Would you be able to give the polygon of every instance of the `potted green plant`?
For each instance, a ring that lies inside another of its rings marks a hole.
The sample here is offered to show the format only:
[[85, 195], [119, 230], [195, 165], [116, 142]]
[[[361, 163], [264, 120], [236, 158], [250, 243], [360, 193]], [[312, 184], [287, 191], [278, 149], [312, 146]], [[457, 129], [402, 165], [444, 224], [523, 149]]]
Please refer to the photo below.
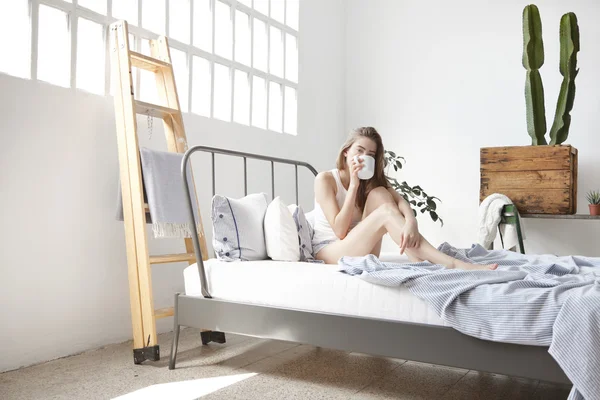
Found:
[[542, 25], [539, 10], [534, 4], [526, 6], [523, 11], [523, 52], [522, 63], [526, 71], [525, 93], [527, 129], [531, 139], [531, 146], [492, 147], [481, 149], [481, 163], [480, 200], [495, 192], [504, 194], [512, 200], [522, 214], [576, 214], [577, 178], [577, 149], [572, 146], [563, 144], [567, 139], [569, 132], [575, 95], [575, 79], [578, 74], [577, 63], [577, 54], [580, 50], [579, 29], [576, 15], [571, 12], [564, 14], [560, 21], [560, 61], [559, 70], [563, 78], [557, 102], [554, 120], [549, 134], [550, 142], [546, 138], [546, 121], [543, 84], [539, 70], [544, 62], [544, 52], [542, 36]]
[[443, 220], [438, 214], [436, 200], [441, 201], [438, 197], [428, 195], [419, 185], [411, 186], [405, 181], [401, 182], [389, 175], [389, 168], [392, 167], [396, 172], [402, 168], [405, 161], [403, 157], [397, 155], [392, 151], [385, 150], [385, 157], [386, 177], [391, 186], [410, 204], [416, 217], [418, 209], [422, 214], [427, 214], [435, 222], [439, 221], [443, 228]]
[[590, 215], [592, 215], [596, 216], [600, 215], [600, 192], [596, 190], [596, 191], [592, 190], [587, 193], [587, 199], [589, 203], [589, 207]]

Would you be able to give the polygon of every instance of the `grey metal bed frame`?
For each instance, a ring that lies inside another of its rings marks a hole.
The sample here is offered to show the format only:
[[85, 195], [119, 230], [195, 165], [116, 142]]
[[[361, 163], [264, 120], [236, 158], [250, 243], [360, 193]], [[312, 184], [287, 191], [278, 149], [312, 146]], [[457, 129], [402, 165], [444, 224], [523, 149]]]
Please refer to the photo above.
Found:
[[192, 209], [192, 200], [187, 182], [187, 164], [191, 155], [197, 151], [210, 152], [212, 156], [213, 196], [215, 188], [214, 155], [220, 154], [244, 158], [244, 175], [245, 195], [247, 190], [246, 158], [252, 158], [271, 162], [272, 193], [274, 197], [274, 162], [295, 165], [296, 177], [296, 200], [298, 200], [298, 166], [307, 167], [315, 176], [318, 172], [308, 163], [202, 146], [194, 146], [185, 153], [182, 163], [183, 186], [188, 199], [188, 210], [194, 232], [193, 240], [203, 297], [191, 296], [180, 293], [175, 294], [174, 335], [171, 350], [169, 369], [175, 368], [180, 328], [185, 326], [264, 338], [296, 342], [335, 349], [410, 360], [559, 383], [571, 384], [569, 379], [548, 352], [548, 347], [510, 344], [482, 340], [463, 334], [452, 328], [432, 325], [403, 322], [278, 307], [264, 306], [216, 299], [212, 299], [206, 283], [206, 276]]

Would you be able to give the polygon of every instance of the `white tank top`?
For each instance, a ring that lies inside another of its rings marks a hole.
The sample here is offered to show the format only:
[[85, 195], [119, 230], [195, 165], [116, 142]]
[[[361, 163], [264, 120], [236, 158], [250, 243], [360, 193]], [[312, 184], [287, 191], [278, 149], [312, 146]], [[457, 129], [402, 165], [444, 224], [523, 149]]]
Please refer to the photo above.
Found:
[[[314, 207], [314, 215], [315, 219], [314, 224], [314, 232], [313, 243], [316, 244], [326, 241], [335, 240], [339, 239], [334, 232], [316, 199], [315, 198]], [[346, 198], [347, 192], [341, 181], [338, 169], [334, 169], [329, 172], [331, 172], [335, 180], [337, 188], [336, 193], [336, 200], [339, 208], [342, 208]], [[353, 215], [350, 226], [350, 229], [354, 228], [362, 219], [362, 214], [359, 209], [355, 206]]]

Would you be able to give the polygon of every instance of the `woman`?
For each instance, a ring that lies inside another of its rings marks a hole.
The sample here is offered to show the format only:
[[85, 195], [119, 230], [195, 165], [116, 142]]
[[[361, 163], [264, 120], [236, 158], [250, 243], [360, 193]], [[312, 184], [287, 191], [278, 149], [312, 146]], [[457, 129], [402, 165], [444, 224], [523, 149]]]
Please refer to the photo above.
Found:
[[[416, 219], [408, 202], [391, 187], [384, 174], [384, 150], [381, 137], [373, 127], [362, 127], [353, 131], [339, 152], [336, 169], [319, 173], [315, 180], [315, 215], [313, 249], [317, 259], [322, 260], [329, 264], [336, 264], [342, 256], [364, 256], [368, 254], [379, 256], [383, 236], [388, 233], [399, 246], [401, 254], [406, 253], [412, 262], [421, 262], [426, 260], [432, 263], [444, 265], [448, 268], [469, 269], [496, 269], [498, 264], [486, 265], [470, 264], [456, 259], [437, 250], [419, 234]], [[375, 174], [370, 180], [359, 180], [358, 173], [362, 168], [362, 161], [356, 162], [353, 158], [358, 155], [371, 155], [375, 160]]]

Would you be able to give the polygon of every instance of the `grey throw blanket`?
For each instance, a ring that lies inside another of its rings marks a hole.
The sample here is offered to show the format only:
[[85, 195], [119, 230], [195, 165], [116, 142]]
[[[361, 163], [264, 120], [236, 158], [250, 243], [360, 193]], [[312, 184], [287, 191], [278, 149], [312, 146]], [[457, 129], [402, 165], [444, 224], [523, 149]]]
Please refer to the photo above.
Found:
[[[141, 148], [140, 152], [144, 190], [144, 194], [149, 206], [149, 216], [147, 213], [147, 222], [152, 223], [154, 238], [192, 237], [192, 230], [186, 204], [186, 198], [182, 183], [181, 168], [183, 154], [170, 152], [164, 152]], [[190, 166], [188, 162], [188, 183], [190, 188], [194, 210], [194, 215], [198, 230], [202, 230], [199, 224], [197, 205], [194, 187], [191, 179]], [[122, 221], [124, 219], [122, 201], [121, 185], [119, 185], [117, 219]]]
[[342, 271], [373, 283], [388, 286], [399, 286], [403, 284], [414, 294], [425, 301], [446, 321], [455, 329], [465, 334], [486, 340], [530, 345], [549, 346], [549, 352], [554, 358], [574, 385], [569, 399], [600, 400], [600, 258], [579, 257], [575, 256], [561, 257], [550, 255], [524, 255], [504, 250], [488, 251], [478, 244], [469, 249], [457, 249], [444, 242], [438, 250], [459, 259], [480, 264], [499, 263], [497, 271], [474, 271], [452, 270], [426, 262], [409, 264], [384, 263], [372, 255], [364, 257], [343, 257], [338, 261]]

